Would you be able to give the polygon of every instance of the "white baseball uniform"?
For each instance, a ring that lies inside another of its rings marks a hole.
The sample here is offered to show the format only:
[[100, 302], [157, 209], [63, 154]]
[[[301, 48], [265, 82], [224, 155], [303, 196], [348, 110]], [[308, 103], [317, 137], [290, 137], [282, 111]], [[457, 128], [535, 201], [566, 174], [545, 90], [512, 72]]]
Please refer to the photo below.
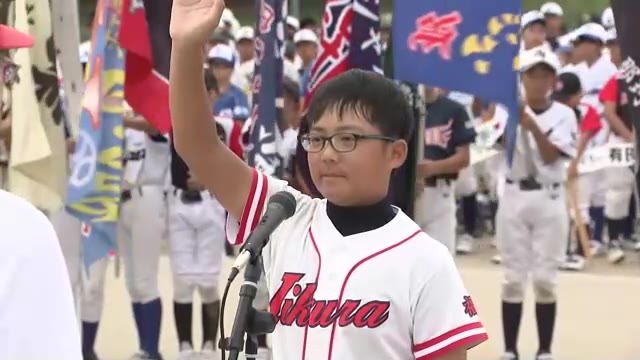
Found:
[[118, 232], [118, 249], [124, 260], [127, 289], [134, 303], [146, 303], [155, 299], [159, 298], [158, 281], [158, 269], [162, 243], [167, 230], [165, 190], [169, 173], [170, 151], [168, 141], [164, 142], [153, 141], [147, 134], [141, 131], [128, 128], [125, 131], [125, 154], [126, 162], [123, 175], [123, 185], [124, 195], [121, 202]]
[[[169, 213], [169, 252], [174, 279], [174, 301], [178, 303], [193, 303], [193, 291], [197, 288], [203, 303], [211, 303], [219, 300], [218, 285], [218, 278], [221, 268], [224, 255], [224, 226], [226, 211], [215, 198], [206, 190], [200, 192], [201, 200], [191, 202], [184, 199], [184, 189], [174, 188], [168, 194]], [[233, 134], [239, 132], [232, 119], [217, 116], [216, 121], [223, 131], [225, 144], [229, 145]]]
[[[499, 204], [496, 221], [497, 248], [502, 258], [505, 279], [503, 284], [502, 295], [503, 300], [510, 303], [522, 303], [525, 292], [525, 285], [530, 274], [533, 279], [535, 297], [537, 303], [551, 303], [555, 301], [558, 269], [564, 258], [569, 227], [568, 214], [566, 208], [564, 182], [565, 176], [565, 159], [561, 158], [550, 164], [544, 164], [533, 135], [519, 127], [512, 167], [506, 171], [506, 182], [502, 200]], [[548, 110], [536, 115], [528, 107], [526, 110], [534, 120], [539, 128], [562, 153], [569, 157], [574, 157], [576, 150], [577, 119], [574, 111], [568, 107], [554, 101]]]
[[81, 360], [81, 344], [77, 318], [75, 313], [73, 296], [65, 264], [55, 232], [45, 215], [23, 199], [4, 191], [0, 190], [0, 228], [2, 232], [3, 249], [0, 253], [0, 359]]
[[395, 218], [379, 229], [344, 237], [336, 230], [326, 212], [326, 200], [314, 199], [302, 194], [281, 181], [254, 170], [252, 184], [240, 222], [227, 218], [227, 236], [237, 244], [244, 242], [265, 211], [268, 197], [285, 189], [297, 199], [297, 212], [274, 232], [262, 253], [269, 292], [271, 296], [270, 310], [278, 319], [272, 342], [273, 358], [282, 360], [299, 359], [318, 360], [380, 359], [391, 360], [428, 359], [458, 347], [472, 347], [488, 338], [447, 248], [424, 233], [417, 224], [398, 209]]

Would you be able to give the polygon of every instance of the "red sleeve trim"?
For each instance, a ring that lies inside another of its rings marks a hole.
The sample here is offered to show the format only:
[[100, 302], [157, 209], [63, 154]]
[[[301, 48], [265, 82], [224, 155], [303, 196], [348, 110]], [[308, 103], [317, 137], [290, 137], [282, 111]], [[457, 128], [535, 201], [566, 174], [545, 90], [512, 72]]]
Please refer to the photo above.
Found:
[[416, 358], [416, 360], [432, 360], [444, 355], [458, 348], [464, 348], [468, 350], [474, 347], [487, 340], [488, 340], [488, 335], [485, 333], [470, 336], [456, 341], [440, 349], [433, 352]]
[[617, 76], [612, 76], [607, 82], [601, 90], [599, 94], [599, 101], [604, 103], [605, 102], [612, 102], [617, 103], [618, 93], [618, 89]]
[[230, 134], [229, 139], [229, 146], [232, 152], [236, 154], [238, 157], [243, 158], [243, 150], [241, 144], [241, 133], [242, 127], [241, 123], [237, 121], [233, 121], [233, 123]]
[[443, 354], [449, 352], [453, 349], [464, 345], [472, 347], [488, 339], [486, 332], [480, 322], [475, 322], [460, 326], [431, 339], [421, 343], [416, 344], [411, 348], [417, 359], [431, 359]]
[[240, 221], [238, 232], [235, 240], [234, 245], [239, 245], [243, 243], [246, 237], [257, 225], [262, 214], [268, 190], [268, 181], [267, 176], [254, 169], [252, 171], [252, 181], [251, 186], [243, 211]]

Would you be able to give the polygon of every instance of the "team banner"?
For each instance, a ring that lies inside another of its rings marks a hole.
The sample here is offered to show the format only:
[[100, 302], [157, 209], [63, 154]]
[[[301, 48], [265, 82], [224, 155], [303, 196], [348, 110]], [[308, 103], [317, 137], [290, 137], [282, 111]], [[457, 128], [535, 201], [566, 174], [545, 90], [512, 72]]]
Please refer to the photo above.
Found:
[[168, 92], [168, 84], [171, 43], [169, 32], [169, 26], [172, 0], [122, 0], [121, 24], [118, 39], [121, 48], [126, 51], [125, 72], [125, 95], [127, 103], [161, 133], [168, 133], [171, 127]]
[[[631, 105], [632, 123], [634, 128], [636, 152], [640, 147], [640, 70], [637, 65], [640, 64], [640, 44], [638, 44], [637, 37], [640, 30], [640, 22], [637, 20], [640, 15], [640, 2], [631, 0], [611, 0], [611, 5], [614, 15], [617, 35], [621, 48], [623, 62], [620, 70], [622, 78], [626, 84], [626, 89], [627, 96]], [[637, 163], [635, 167], [636, 175], [636, 197], [640, 192], [640, 169]], [[636, 204], [640, 203], [638, 200]]]
[[120, 20], [120, 0], [99, 0], [97, 4], [91, 43], [92, 47], [88, 68], [76, 149], [72, 161], [71, 174], [68, 182], [66, 203], [68, 212], [83, 222], [83, 259], [87, 267], [97, 260], [107, 255], [109, 250], [114, 246], [121, 189], [123, 146], [123, 128], [122, 123], [124, 88], [124, 54], [116, 42]]
[[255, 29], [256, 37], [254, 74], [252, 88], [252, 108], [248, 126], [250, 139], [247, 148], [247, 160], [250, 166], [255, 167], [266, 174], [281, 177], [284, 171], [282, 154], [277, 150], [282, 138], [282, 133], [277, 121], [282, 118], [282, 104], [283, 58], [285, 41], [284, 33], [287, 4], [287, 0], [261, 0], [256, 2], [256, 20]]
[[[476, 0], [434, 0], [430, 1], [396, 0], [394, 4], [394, 19], [403, 19], [393, 22], [394, 75], [398, 80], [412, 81], [431, 86], [468, 93], [483, 99], [502, 104], [508, 108], [510, 114], [517, 114], [518, 95], [516, 66], [519, 47], [519, 15], [521, 11], [521, 1], [483, 0], [481, 7]], [[507, 150], [507, 160], [511, 162], [515, 141], [518, 120], [516, 116], [510, 116], [505, 132], [505, 139]]]
[[18, 29], [31, 35], [35, 39], [33, 48], [16, 50], [14, 60], [19, 67], [18, 74], [19, 81], [11, 90], [12, 139], [9, 160], [8, 187], [9, 191], [23, 197], [42, 210], [51, 211], [58, 210], [63, 204], [67, 168], [65, 143], [59, 92], [55, 45], [53, 39], [50, 7], [49, 3], [35, 0], [16, 0], [5, 5], [12, 7], [9, 23]]

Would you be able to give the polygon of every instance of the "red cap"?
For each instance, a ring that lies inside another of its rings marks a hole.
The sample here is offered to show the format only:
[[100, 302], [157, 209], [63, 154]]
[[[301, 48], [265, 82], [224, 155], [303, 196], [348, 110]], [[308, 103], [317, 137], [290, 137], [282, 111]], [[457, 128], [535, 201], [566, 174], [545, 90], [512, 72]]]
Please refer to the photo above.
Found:
[[5, 25], [0, 25], [0, 50], [32, 47], [33, 43], [33, 38], [29, 35], [12, 28]]

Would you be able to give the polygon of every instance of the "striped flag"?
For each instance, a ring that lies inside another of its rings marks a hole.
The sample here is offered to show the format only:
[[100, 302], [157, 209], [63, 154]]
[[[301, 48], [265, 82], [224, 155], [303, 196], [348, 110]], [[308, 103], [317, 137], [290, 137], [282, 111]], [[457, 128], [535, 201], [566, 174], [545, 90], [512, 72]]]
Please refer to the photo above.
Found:
[[168, 133], [171, 127], [169, 110], [168, 83], [171, 42], [169, 31], [169, 26], [172, 0], [122, 0], [121, 24], [118, 39], [120, 46], [126, 51], [125, 72], [125, 94], [126, 100], [133, 110], [146, 119], [161, 133]]
[[252, 86], [252, 107], [248, 127], [249, 142], [247, 148], [247, 160], [250, 166], [255, 167], [263, 173], [280, 177], [284, 174], [283, 159], [278, 149], [282, 136], [281, 130], [278, 126], [278, 121], [282, 119], [282, 107], [283, 103], [282, 94], [284, 40], [284, 33], [287, 4], [287, 0], [256, 0], [256, 22], [255, 26], [256, 38], [256, 50], [254, 76]]
[[[305, 104], [308, 104], [311, 97], [317, 88], [324, 82], [350, 69], [360, 69], [384, 73], [381, 67], [382, 55], [382, 47], [380, 41], [379, 1], [355, 0], [327, 0], [323, 17], [319, 54], [312, 68], [308, 87], [305, 91]], [[307, 159], [307, 154], [298, 143], [295, 159], [297, 167], [310, 192], [317, 197], [321, 197], [310, 176]], [[304, 121], [299, 134], [304, 134], [308, 129], [304, 128]]]
[[16, 0], [5, 4], [11, 7], [9, 21], [14, 27], [31, 35], [36, 41], [31, 49], [17, 49], [13, 59], [20, 67], [18, 74], [20, 81], [11, 90], [12, 137], [9, 163], [8, 190], [26, 199], [38, 208], [48, 211], [58, 210], [63, 204], [67, 169], [66, 150], [60, 102], [55, 46], [52, 33], [51, 12], [49, 1], [29, 0]]
[[357, 0], [327, 0], [322, 22], [322, 31], [320, 43], [319, 55], [313, 66], [306, 96], [307, 100], [311, 97], [316, 89], [325, 81], [350, 69], [361, 69], [383, 73], [381, 66], [382, 47], [380, 41], [379, 1]]
[[123, 144], [123, 130], [122, 123], [124, 87], [124, 54], [116, 42], [120, 19], [120, 0], [99, 0], [96, 7], [92, 38], [92, 48], [87, 73], [76, 150], [73, 157], [66, 198], [67, 211], [84, 223], [83, 259], [87, 267], [97, 260], [108, 255], [108, 251], [114, 247], [118, 217], [119, 200], [121, 191]]

